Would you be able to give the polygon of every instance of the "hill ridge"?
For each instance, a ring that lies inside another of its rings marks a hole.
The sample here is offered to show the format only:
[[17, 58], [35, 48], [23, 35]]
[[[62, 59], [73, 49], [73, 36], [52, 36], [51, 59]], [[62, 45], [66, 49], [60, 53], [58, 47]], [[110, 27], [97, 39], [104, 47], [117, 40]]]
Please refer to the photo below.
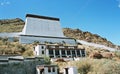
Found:
[[[83, 31], [79, 29], [64, 28], [63, 27], [63, 32], [66, 37], [74, 38], [79, 40], [83, 40], [88, 42], [92, 42], [97, 44], [101, 44], [106, 46], [118, 49], [120, 49], [120, 46], [116, 45], [109, 41], [105, 38], [104, 38], [97, 34], [92, 34], [92, 33], [87, 31]], [[11, 32], [21, 32], [25, 24], [25, 23], [22, 19], [18, 18], [13, 18], [15, 19], [1, 19], [0, 22], [0, 29], [1, 27], [0, 31], [1, 33], [6, 32], [10, 33]]]
[[63, 32], [66, 37], [69, 37], [74, 38], [79, 40], [83, 40], [88, 42], [97, 43], [95, 44], [100, 44], [110, 47], [118, 49], [120, 48], [120, 46], [114, 44], [110, 41], [109, 41], [105, 38], [101, 37], [101, 36], [96, 34], [92, 34], [92, 33], [87, 31], [83, 31], [79, 29], [63, 28]]

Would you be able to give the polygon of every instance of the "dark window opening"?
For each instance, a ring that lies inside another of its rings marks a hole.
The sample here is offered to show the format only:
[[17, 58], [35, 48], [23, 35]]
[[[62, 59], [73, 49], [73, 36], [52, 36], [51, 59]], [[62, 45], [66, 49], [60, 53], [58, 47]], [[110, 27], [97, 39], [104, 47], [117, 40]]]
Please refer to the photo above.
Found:
[[65, 50], [61, 50], [62, 57], [66, 57], [66, 55]]
[[48, 68], [48, 72], [51, 72], [51, 68]]
[[44, 49], [44, 46], [41, 46], [41, 49]]
[[70, 57], [71, 57], [71, 53], [70, 50], [67, 50], [67, 56]]
[[52, 71], [53, 69], [53, 72], [55, 72], [55, 68], [53, 67]]
[[42, 54], [44, 54], [44, 50], [42, 50]]
[[49, 50], [49, 57], [51, 58], [55, 57], [54, 56], [53, 50]]
[[81, 50], [82, 57], [85, 57], [85, 50]]
[[56, 57], [60, 57], [60, 55], [59, 50], [55, 50], [55, 53]]
[[68, 74], [68, 68], [65, 68], [65, 70], [66, 74]]
[[67, 55], [71, 55], [70, 50], [67, 50]]
[[72, 57], [76, 57], [75, 50], [72, 50]]
[[40, 69], [40, 74], [43, 74], [44, 73], [44, 69], [42, 69], [41, 71]]
[[76, 50], [77, 52], [77, 56], [80, 57], [81, 57], [80, 50]]
[[49, 55], [53, 55], [53, 50], [49, 50]]

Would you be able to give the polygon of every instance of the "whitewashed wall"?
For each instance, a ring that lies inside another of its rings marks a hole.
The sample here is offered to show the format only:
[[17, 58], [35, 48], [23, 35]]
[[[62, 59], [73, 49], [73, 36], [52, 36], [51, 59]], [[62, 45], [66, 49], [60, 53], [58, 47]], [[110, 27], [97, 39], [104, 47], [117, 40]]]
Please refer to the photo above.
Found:
[[20, 43], [27, 44], [25, 43], [29, 44], [34, 42], [35, 41], [40, 41], [38, 42], [43, 43], [47, 41], [47, 42], [58, 43], [62, 43], [64, 40], [67, 44], [71, 44], [76, 45], [76, 43], [74, 39], [62, 39], [56, 38], [52, 38], [38, 37], [32, 37], [24, 36], [20, 36]]
[[[39, 46], [41, 45], [37, 45], [35, 48], [35, 55], [38, 56], [43, 56], [42, 51], [44, 51], [44, 56], [45, 54], [45, 50], [46, 46], [44, 45]], [[43, 50], [42, 48], [43, 46]]]
[[[78, 74], [78, 71], [76, 67], [68, 67], [68, 74]], [[66, 74], [66, 70], [64, 68], [64, 73], [62, 74]]]
[[0, 33], [0, 37], [20, 37], [18, 36], [23, 33], [20, 32], [8, 33], [4, 32], [6, 33]]
[[64, 37], [62, 30], [60, 26], [60, 22], [55, 20], [42, 19], [38, 18], [28, 17], [27, 16], [25, 26], [22, 32], [24, 33], [22, 34], [29, 35], [44, 36], [53, 36], [60, 37]]

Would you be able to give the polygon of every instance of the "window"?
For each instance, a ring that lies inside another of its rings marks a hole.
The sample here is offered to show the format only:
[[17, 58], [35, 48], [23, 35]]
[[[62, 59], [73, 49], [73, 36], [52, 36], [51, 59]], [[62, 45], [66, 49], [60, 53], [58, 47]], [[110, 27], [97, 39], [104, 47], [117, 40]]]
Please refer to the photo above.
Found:
[[49, 55], [53, 55], [53, 50], [49, 50]]
[[48, 71], [49, 72], [51, 72], [51, 68], [49, 66]]
[[75, 50], [72, 50], [72, 57], [76, 57]]
[[80, 57], [81, 57], [80, 50], [76, 50], [77, 52], [77, 56]]
[[49, 57], [52, 58], [54, 57], [54, 54], [52, 49], [50, 50], [49, 51]]
[[55, 53], [56, 57], [60, 57], [60, 55], [59, 50], [55, 50]]
[[70, 50], [67, 50], [67, 55], [71, 55]]
[[65, 50], [61, 50], [62, 57], [66, 57]]
[[71, 53], [70, 50], [67, 50], [67, 57], [71, 57]]
[[44, 46], [41, 46], [41, 49], [44, 49]]
[[55, 71], [55, 67], [54, 66], [52, 70], [53, 70], [54, 73]]
[[83, 48], [81, 51], [82, 57], [85, 57], [85, 50]]
[[44, 50], [42, 50], [42, 54], [44, 54]]

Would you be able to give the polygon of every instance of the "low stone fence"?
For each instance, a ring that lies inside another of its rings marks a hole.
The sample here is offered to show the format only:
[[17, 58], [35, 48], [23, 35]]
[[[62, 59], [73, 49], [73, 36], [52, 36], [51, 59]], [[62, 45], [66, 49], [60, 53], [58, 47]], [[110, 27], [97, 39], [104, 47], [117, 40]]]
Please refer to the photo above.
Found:
[[16, 58], [8, 58], [8, 60], [2, 59], [4, 60], [0, 60], [0, 74], [36, 74], [36, 65], [40, 65], [44, 64], [44, 59], [39, 57], [34, 57], [36, 58], [26, 58], [22, 59]]

